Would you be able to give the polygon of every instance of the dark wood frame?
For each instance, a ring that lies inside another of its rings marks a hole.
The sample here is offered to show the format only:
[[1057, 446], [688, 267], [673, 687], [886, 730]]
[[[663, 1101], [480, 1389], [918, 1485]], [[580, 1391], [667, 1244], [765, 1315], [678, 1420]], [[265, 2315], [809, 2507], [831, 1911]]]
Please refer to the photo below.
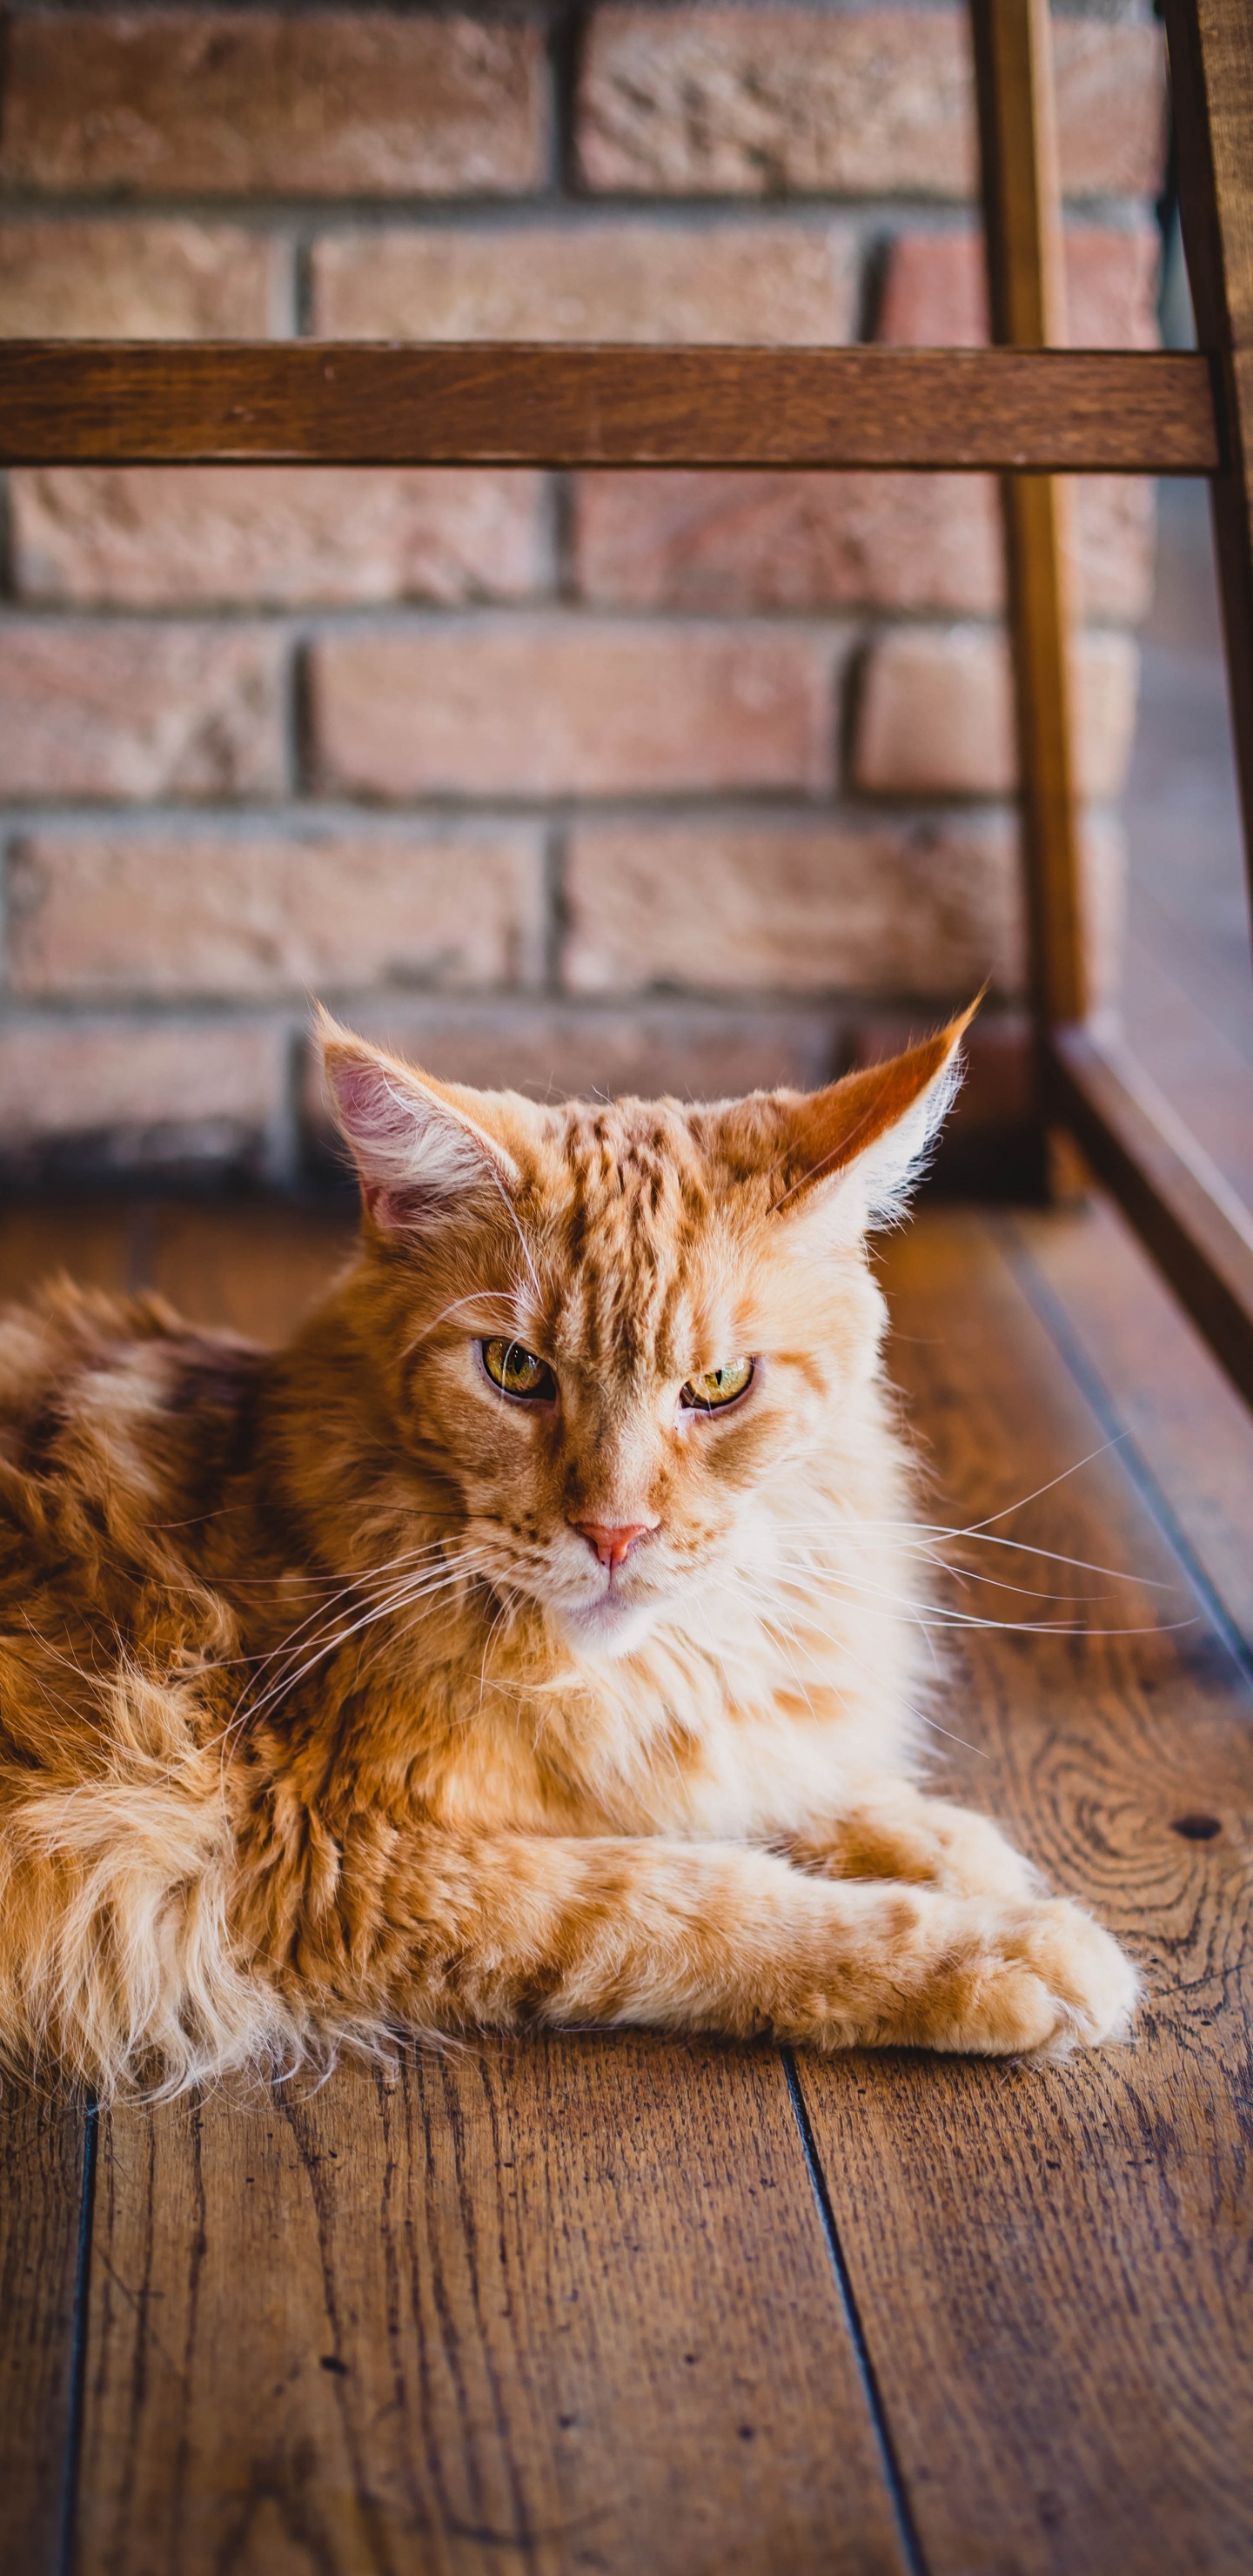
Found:
[[1201, 348], [1197, 355], [1067, 350], [1047, 0], [971, 0], [994, 348], [978, 351], [677, 349], [592, 347], [10, 343], [0, 350], [0, 463], [272, 461], [998, 470], [1003, 486], [1041, 1110], [1072, 1129], [1249, 1402], [1253, 1404], [1253, 1222], [1149, 1084], [1090, 1015], [1084, 881], [1073, 775], [1063, 473], [1205, 474], [1210, 482], [1246, 851], [1253, 851], [1253, 17], [1243, 0], [1165, 0], [1186, 249]]

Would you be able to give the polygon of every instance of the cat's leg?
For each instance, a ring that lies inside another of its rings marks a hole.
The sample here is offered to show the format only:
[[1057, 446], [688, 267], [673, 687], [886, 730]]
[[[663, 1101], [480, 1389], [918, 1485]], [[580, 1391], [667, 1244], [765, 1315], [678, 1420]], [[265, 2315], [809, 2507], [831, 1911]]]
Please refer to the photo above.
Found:
[[909, 1781], [892, 1778], [861, 1785], [841, 1801], [840, 1813], [776, 1844], [799, 1869], [839, 1878], [902, 1881], [974, 1896], [1029, 1897], [1042, 1892], [1042, 1881], [1032, 1865], [1010, 1845], [992, 1820], [974, 1811], [923, 1794]]
[[422, 2027], [639, 2024], [779, 2039], [828, 2047], [899, 2044], [989, 2054], [1047, 2053], [1121, 2034], [1134, 2008], [1137, 1977], [1112, 1940], [1076, 1908], [1057, 1901], [960, 1897], [931, 1887], [868, 1885], [803, 1875], [777, 1856], [736, 1846], [655, 1840], [494, 1837], [463, 1843], [442, 1835], [422, 1837], [370, 1897], [373, 1924], [342, 1919], [350, 1887], [341, 1888], [341, 1961], [356, 1957], [380, 2006]]

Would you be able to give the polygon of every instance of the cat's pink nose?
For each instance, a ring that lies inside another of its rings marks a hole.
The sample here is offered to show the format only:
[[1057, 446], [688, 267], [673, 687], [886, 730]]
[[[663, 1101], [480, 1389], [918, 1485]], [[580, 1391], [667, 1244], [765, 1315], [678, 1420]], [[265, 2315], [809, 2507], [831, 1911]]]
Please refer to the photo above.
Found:
[[643, 1523], [620, 1525], [607, 1525], [589, 1521], [576, 1521], [572, 1525], [593, 1549], [600, 1563], [613, 1571], [623, 1563], [638, 1539], [647, 1533], [656, 1523]]

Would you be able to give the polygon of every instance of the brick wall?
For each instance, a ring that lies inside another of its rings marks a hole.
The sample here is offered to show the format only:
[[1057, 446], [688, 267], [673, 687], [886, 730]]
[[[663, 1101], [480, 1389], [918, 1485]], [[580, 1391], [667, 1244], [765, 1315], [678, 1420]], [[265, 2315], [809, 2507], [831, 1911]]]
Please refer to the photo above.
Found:
[[[994, 491], [980, 478], [207, 469], [23, 471], [10, 476], [0, 691], [5, 881], [0, 1116], [9, 1166], [242, 1165], [290, 1181], [320, 1150], [320, 1111], [301, 1056], [310, 990], [454, 1076], [569, 1086], [720, 1088], [832, 1070], [854, 1020], [895, 1008], [922, 1021], [990, 975], [1000, 1005], [1022, 992], [1023, 938], [1012, 811], [1013, 762]], [[974, 341], [984, 332], [966, 26], [950, 8], [678, 4], [470, 16], [395, 9], [17, 8], [9, 12], [0, 149], [0, 330], [54, 334]], [[1056, 20], [1073, 338], [1104, 346], [1151, 341], [1164, 96], [1160, 34], [1147, 15], [1106, 5]], [[1091, 808], [1095, 935], [1109, 974], [1118, 942], [1118, 796], [1135, 708], [1135, 628], [1150, 584], [1150, 494], [1112, 478], [1079, 486], [1081, 764]]]

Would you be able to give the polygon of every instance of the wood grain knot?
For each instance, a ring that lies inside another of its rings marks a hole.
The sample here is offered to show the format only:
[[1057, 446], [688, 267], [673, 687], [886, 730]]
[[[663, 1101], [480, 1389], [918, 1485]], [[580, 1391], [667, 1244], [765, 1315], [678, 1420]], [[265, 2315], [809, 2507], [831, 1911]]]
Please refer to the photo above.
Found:
[[1189, 1841], [1209, 1841], [1218, 1836], [1222, 1830], [1220, 1820], [1214, 1816], [1202, 1813], [1188, 1813], [1174, 1820], [1171, 1830]]

